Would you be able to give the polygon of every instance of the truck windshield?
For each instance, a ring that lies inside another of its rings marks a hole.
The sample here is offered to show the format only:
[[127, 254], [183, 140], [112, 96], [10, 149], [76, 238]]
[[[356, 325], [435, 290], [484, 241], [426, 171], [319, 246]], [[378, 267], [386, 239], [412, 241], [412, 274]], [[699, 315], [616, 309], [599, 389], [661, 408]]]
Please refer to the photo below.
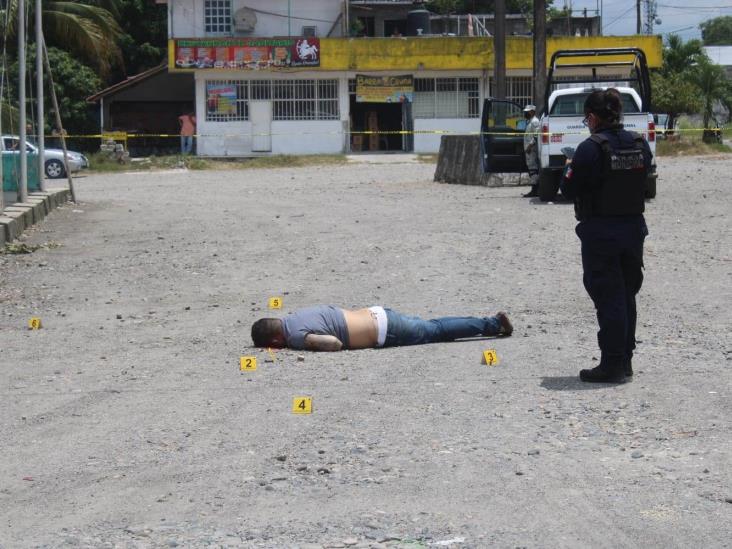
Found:
[[[557, 97], [550, 111], [550, 115], [584, 115], [584, 102], [590, 93], [579, 93], [575, 94], [563, 95]], [[640, 112], [638, 107], [635, 101], [631, 95], [626, 93], [621, 95], [624, 113], [636, 113]]]

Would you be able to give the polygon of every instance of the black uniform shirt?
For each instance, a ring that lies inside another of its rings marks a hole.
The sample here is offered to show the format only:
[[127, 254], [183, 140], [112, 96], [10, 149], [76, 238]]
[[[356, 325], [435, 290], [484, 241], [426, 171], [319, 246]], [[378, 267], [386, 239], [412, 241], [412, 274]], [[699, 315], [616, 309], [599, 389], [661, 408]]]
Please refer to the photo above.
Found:
[[[602, 150], [600, 145], [588, 138], [577, 147], [570, 166], [565, 172], [561, 182], [561, 189], [564, 196], [570, 199], [574, 199], [580, 194], [589, 190], [598, 185], [601, 181], [604, 164]], [[628, 148], [633, 148], [634, 144], [633, 134], [623, 129], [621, 125], [601, 129], [595, 133], [600, 133], [607, 137], [610, 146], [613, 150]], [[645, 138], [643, 144], [645, 164], [647, 173], [651, 170], [652, 154]]]

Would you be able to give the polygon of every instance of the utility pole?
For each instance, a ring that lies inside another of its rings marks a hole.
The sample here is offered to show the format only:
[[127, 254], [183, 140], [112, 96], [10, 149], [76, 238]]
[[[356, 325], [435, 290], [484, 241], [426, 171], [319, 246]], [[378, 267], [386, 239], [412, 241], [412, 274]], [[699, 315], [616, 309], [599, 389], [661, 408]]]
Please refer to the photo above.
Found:
[[19, 143], [18, 147], [20, 163], [17, 198], [18, 202], [26, 202], [27, 198], [27, 162], [26, 139], [26, 60], [25, 37], [25, 0], [18, 0], [17, 8], [18, 10], [18, 61], [19, 65], [18, 80], [19, 90], [18, 94], [19, 112]]
[[636, 27], [636, 34], [639, 35], [641, 34], [641, 0], [636, 0], [636, 20], [637, 18]]
[[495, 0], [495, 32], [493, 40], [494, 44], [494, 88], [492, 96], [498, 99], [506, 99], [506, 54], [505, 41], [506, 31], [505, 27], [506, 17], [506, 7], [505, 0]]
[[542, 112], [546, 86], [546, 0], [534, 0], [534, 6], [533, 15], [534, 19], [533, 38], [533, 89], [534, 103], [537, 107], [537, 114]]
[[36, 64], [37, 130], [38, 166], [38, 172], [41, 192], [46, 190], [44, 156], [45, 144], [44, 133], [45, 129], [44, 116], [44, 97], [43, 74], [43, 54], [42, 43], [43, 39], [42, 28], [42, 0], [35, 0], [35, 13], [36, 37], [35, 41], [36, 47]]

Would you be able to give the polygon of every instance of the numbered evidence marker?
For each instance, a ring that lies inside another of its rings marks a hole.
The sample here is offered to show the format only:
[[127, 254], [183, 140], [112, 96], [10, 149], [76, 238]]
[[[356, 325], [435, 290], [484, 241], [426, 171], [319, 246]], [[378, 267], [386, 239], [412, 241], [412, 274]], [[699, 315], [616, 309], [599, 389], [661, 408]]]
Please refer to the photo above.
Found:
[[312, 397], [307, 397], [301, 396], [293, 398], [292, 412], [296, 414], [312, 414]]
[[32, 330], [37, 330], [41, 328], [42, 326], [41, 319], [37, 317], [34, 317], [29, 319], [28, 324], [28, 328]]
[[283, 300], [281, 297], [270, 297], [268, 301], [268, 305], [270, 309], [281, 309]]
[[500, 361], [497, 354], [496, 350], [492, 349], [483, 351], [483, 363], [490, 366], [494, 366], [498, 365]]
[[253, 371], [257, 369], [257, 358], [254, 356], [240, 356], [240, 371]]

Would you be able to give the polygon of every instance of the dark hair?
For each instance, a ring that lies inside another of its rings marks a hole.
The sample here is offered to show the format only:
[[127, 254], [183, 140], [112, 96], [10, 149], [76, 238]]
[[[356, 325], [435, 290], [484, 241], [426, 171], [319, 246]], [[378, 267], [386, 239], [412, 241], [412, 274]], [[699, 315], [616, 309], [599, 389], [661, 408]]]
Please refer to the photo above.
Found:
[[256, 321], [252, 326], [251, 331], [251, 335], [253, 342], [256, 347], [270, 347], [274, 338], [282, 333], [282, 324], [280, 319], [274, 318], [263, 318]]
[[597, 89], [591, 92], [584, 103], [584, 111], [585, 115], [592, 113], [598, 117], [603, 125], [607, 125], [618, 124], [622, 115], [622, 103], [619, 92], [614, 88], [609, 88], [605, 90]]

